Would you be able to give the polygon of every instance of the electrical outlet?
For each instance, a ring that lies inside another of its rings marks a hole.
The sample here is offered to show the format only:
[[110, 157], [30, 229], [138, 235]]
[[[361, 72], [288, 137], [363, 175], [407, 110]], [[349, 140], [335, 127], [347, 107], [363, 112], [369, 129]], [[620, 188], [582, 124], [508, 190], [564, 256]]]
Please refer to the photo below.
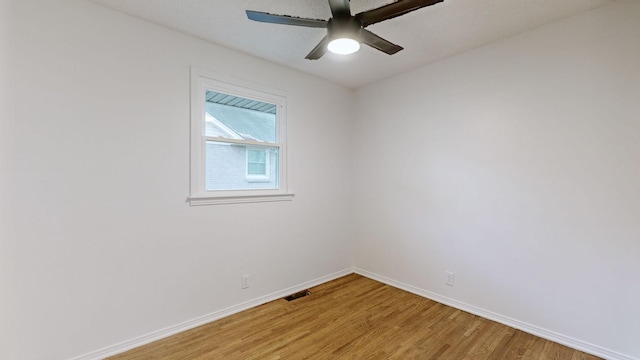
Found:
[[451, 286], [453, 287], [454, 285], [455, 277], [454, 273], [449, 271], [445, 271], [446, 277], [447, 275], [446, 281], [446, 285]]
[[242, 289], [246, 289], [249, 288], [249, 275], [246, 275], [242, 276], [242, 283], [241, 287]]

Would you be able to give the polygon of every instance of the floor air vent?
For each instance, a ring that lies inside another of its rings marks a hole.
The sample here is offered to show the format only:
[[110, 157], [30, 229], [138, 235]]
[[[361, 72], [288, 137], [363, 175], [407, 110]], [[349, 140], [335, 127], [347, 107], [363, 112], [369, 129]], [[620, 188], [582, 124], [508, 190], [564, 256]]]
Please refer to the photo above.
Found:
[[304, 290], [288, 296], [284, 298], [285, 300], [290, 301], [295, 300], [299, 298], [304, 297], [311, 294], [312, 293], [308, 290]]

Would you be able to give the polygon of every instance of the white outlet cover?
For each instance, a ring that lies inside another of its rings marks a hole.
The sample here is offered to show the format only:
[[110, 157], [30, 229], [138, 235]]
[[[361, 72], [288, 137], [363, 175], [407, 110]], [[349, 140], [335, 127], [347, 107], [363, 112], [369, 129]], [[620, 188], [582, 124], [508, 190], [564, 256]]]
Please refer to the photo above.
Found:
[[447, 276], [446, 285], [452, 286], [452, 287], [454, 286], [455, 276], [453, 272], [445, 271], [447, 272], [445, 272]]

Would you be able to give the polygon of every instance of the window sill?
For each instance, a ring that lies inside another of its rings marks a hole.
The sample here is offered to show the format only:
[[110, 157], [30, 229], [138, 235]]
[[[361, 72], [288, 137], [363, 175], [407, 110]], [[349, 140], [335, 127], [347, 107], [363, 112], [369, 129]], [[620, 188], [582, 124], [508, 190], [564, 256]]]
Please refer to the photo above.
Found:
[[270, 181], [270, 179], [268, 178], [252, 178], [248, 177], [246, 178], [247, 182], [252, 183], [269, 183]]
[[212, 205], [230, 204], [247, 203], [269, 202], [292, 201], [295, 195], [292, 193], [284, 193], [286, 194], [266, 195], [253, 195], [231, 196], [202, 197], [193, 197], [187, 198], [187, 202], [189, 202], [191, 206]]

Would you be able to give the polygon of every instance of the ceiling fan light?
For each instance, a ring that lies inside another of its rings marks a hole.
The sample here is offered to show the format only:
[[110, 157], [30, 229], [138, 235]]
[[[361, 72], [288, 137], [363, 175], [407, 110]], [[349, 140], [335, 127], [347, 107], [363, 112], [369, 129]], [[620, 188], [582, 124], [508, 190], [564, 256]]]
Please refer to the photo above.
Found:
[[331, 41], [327, 46], [329, 51], [333, 53], [343, 55], [347, 55], [352, 54], [356, 52], [360, 49], [360, 43], [354, 39], [348, 38], [338, 38]]

